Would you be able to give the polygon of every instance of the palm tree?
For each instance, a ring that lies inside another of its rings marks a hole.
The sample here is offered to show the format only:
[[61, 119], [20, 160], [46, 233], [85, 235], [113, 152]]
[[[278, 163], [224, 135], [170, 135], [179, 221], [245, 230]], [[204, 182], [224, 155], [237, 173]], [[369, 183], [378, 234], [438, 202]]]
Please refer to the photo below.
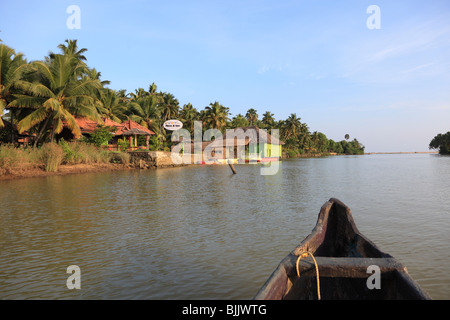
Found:
[[99, 78], [101, 78], [101, 72], [99, 72], [94, 68], [88, 68], [86, 73], [85, 76], [90, 78], [91, 79], [96, 79], [100, 81], [103, 87], [104, 86], [111, 84], [109, 80], [103, 80], [103, 81]]
[[301, 123], [300, 121], [301, 119], [297, 117], [295, 113], [293, 113], [285, 120], [284, 125], [284, 136], [286, 140], [292, 137], [297, 136], [300, 132]]
[[180, 114], [181, 120], [186, 128], [192, 133], [193, 133], [194, 125], [194, 121], [198, 120], [199, 118], [199, 114], [197, 110], [193, 107], [191, 103], [187, 103], [189, 104], [184, 105], [182, 109], [180, 110]]
[[160, 104], [159, 104], [161, 116], [163, 121], [169, 120], [169, 119], [178, 117], [179, 109], [179, 103], [177, 99], [175, 98], [173, 94], [169, 93], [163, 93], [162, 100]]
[[252, 108], [248, 109], [248, 110], [246, 114], [246, 117], [249, 122], [249, 123], [251, 126], [255, 124], [258, 119], [258, 115], [256, 110]]
[[157, 133], [161, 132], [160, 131], [160, 114], [158, 108], [158, 98], [152, 95], [148, 95], [136, 100], [129, 103], [129, 109], [132, 113], [130, 119]]
[[[88, 50], [85, 48], [81, 48], [83, 49], [78, 50], [77, 40], [71, 40], [67, 39], [66, 38], [65, 43], [67, 43], [67, 47], [65, 44], [59, 44], [57, 48], [61, 49], [63, 55], [74, 56], [77, 60], [81, 61], [85, 61], [87, 60], [85, 56], [83, 54]], [[50, 58], [53, 58], [54, 53], [50, 53]]]
[[217, 101], [211, 104], [205, 108], [204, 120], [206, 127], [221, 130], [225, 127], [229, 118], [229, 108], [225, 107], [221, 105]]
[[5, 109], [10, 109], [9, 103], [13, 100], [14, 88], [15, 83], [20, 79], [23, 74], [29, 67], [22, 53], [16, 53], [15, 50], [3, 44], [0, 44], [0, 128], [4, 126], [4, 124], [1, 117]]
[[113, 90], [106, 88], [102, 88], [100, 91], [100, 98], [99, 100], [101, 104], [100, 112], [102, 116], [104, 116], [114, 121], [119, 123], [126, 118], [125, 113], [127, 109], [125, 104], [121, 101], [115, 90]]
[[120, 101], [120, 102], [125, 104], [129, 102], [131, 100], [129, 96], [129, 93], [126, 93], [126, 89], [121, 89], [117, 91], [116, 90], [116, 94]]
[[274, 114], [268, 111], [266, 111], [263, 115], [262, 122], [265, 126], [266, 128], [270, 128], [274, 126], [275, 119], [274, 118]]
[[345, 134], [345, 138], [344, 136], [345, 140], [347, 140], [348, 141], [350, 137], [349, 134]]
[[230, 125], [231, 128], [245, 127], [249, 126], [249, 122], [246, 117], [245, 118], [242, 114], [238, 114], [232, 118]]
[[316, 152], [319, 148], [319, 133], [316, 131], [314, 131], [311, 135], [311, 139], [312, 145]]
[[300, 148], [306, 150], [309, 145], [309, 143], [311, 139], [309, 128], [306, 123], [302, 123], [300, 127], [299, 140], [299, 142]]
[[147, 91], [151, 94], [156, 94], [157, 86], [154, 82], [149, 86], [149, 91]]
[[[100, 117], [94, 105], [96, 99], [93, 93], [95, 89], [101, 88], [101, 82], [97, 79], [92, 79], [84, 77], [78, 80], [73, 75], [80, 70], [79, 60], [75, 56], [67, 55], [53, 54], [52, 57], [43, 61], [36, 61], [31, 64], [35, 71], [35, 81], [21, 80], [17, 81], [16, 86], [23, 90], [24, 94], [17, 94], [15, 99], [9, 105], [14, 107], [31, 109], [31, 112], [19, 122], [18, 127], [20, 133], [36, 126], [39, 126], [39, 133], [35, 141], [35, 145], [39, 141], [46, 130], [51, 129], [50, 141], [53, 141], [54, 135], [62, 131], [63, 127], [66, 125], [76, 138], [81, 136], [80, 129], [75, 119], [77, 117], [85, 117], [97, 121], [101, 121]], [[85, 68], [82, 72], [88, 72]]]
[[[73, 77], [76, 81], [82, 76], [86, 74], [95, 78], [100, 76], [100, 73], [98, 73], [98, 76], [96, 71], [90, 72], [87, 66], [85, 61], [87, 60], [84, 54], [87, 50], [86, 48], [78, 49], [77, 40], [64, 40], [67, 45], [63, 44], [59, 44], [57, 47], [61, 50], [61, 55], [67, 56], [76, 59], [73, 61], [77, 61], [77, 66], [73, 72]], [[50, 52], [48, 57], [45, 57], [45, 62], [50, 63], [57, 55], [56, 53]]]
[[150, 94], [142, 88], [138, 88], [137, 90], [136, 88], [134, 93], [130, 93], [131, 98], [134, 99], [138, 99], [142, 97], [148, 96]]
[[[103, 95], [104, 95], [105, 86], [110, 84], [110, 81], [106, 80], [103, 81], [99, 78], [101, 78], [101, 72], [99, 72], [94, 68], [91, 69], [86, 66], [85, 70], [80, 71], [82, 72], [81, 78], [84, 79], [90, 79], [99, 80], [101, 84], [101, 87], [93, 89], [92, 95], [93, 94], [94, 95], [96, 99], [95, 103], [97, 110], [100, 114], [108, 113], [108, 111], [106, 111], [105, 112], [103, 103], [102, 99], [104, 99]], [[111, 103], [111, 100], [110, 102], [107, 103]]]

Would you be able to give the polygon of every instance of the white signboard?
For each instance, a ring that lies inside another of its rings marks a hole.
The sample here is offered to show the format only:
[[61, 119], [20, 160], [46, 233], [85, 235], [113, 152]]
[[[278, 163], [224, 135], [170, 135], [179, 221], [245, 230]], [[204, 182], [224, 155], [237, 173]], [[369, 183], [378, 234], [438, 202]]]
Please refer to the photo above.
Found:
[[181, 129], [183, 126], [182, 122], [178, 120], [168, 120], [164, 122], [163, 126], [166, 130], [170, 130], [173, 131]]

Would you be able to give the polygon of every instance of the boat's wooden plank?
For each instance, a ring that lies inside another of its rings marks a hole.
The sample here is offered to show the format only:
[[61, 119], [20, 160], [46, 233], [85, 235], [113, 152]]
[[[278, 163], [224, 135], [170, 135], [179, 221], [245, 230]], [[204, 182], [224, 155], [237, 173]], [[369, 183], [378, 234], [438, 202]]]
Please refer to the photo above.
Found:
[[[395, 270], [401, 272], [406, 272], [405, 267], [394, 258], [359, 258], [337, 257], [315, 257], [319, 270], [320, 277], [341, 277], [362, 278], [366, 278], [370, 276], [371, 272], [368, 273], [368, 267], [374, 265], [379, 267], [382, 275]], [[314, 262], [309, 256], [308, 258], [302, 258], [299, 263], [299, 267], [300, 275], [307, 276], [316, 276], [316, 272]], [[298, 257], [293, 255], [283, 262], [287, 274], [291, 277], [297, 275], [296, 264]]]

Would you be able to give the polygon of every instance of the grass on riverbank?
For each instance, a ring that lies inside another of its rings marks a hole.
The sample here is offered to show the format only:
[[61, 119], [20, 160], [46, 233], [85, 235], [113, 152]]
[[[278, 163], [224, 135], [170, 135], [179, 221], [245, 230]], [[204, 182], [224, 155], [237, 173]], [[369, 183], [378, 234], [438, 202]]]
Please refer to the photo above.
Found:
[[56, 172], [61, 164], [71, 165], [84, 164], [95, 164], [118, 163], [125, 164], [129, 163], [129, 155], [125, 153], [111, 152], [105, 149], [99, 148], [92, 144], [81, 142], [67, 142], [63, 140], [58, 143], [48, 143], [39, 148], [27, 147], [16, 147], [12, 144], [0, 145], [0, 174], [13, 174], [32, 169], [41, 168], [48, 172]]

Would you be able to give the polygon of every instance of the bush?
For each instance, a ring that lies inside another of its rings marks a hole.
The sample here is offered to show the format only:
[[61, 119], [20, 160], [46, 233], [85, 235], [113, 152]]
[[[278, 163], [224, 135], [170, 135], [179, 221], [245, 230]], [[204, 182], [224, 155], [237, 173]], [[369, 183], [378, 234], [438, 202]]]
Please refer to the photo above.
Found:
[[117, 143], [119, 150], [120, 151], [126, 151], [129, 147], [130, 149], [130, 144], [128, 140], [123, 139], [119, 139]]
[[130, 161], [130, 156], [128, 153], [118, 152], [112, 152], [111, 155], [111, 162], [115, 163], [128, 164]]
[[64, 159], [64, 163], [69, 164], [79, 164], [106, 163], [110, 162], [111, 158], [110, 152], [104, 149], [89, 143], [76, 141], [72, 142], [67, 142], [61, 139], [59, 143], [63, 150], [65, 155]]
[[62, 162], [65, 154], [62, 147], [59, 145], [55, 143], [45, 143], [41, 148], [39, 153], [42, 161], [44, 163], [45, 171], [50, 172], [55, 172], [57, 171], [59, 166]]
[[298, 156], [298, 155], [297, 151], [293, 150], [287, 150], [288, 157], [290, 158], [294, 158]]
[[40, 160], [39, 155], [34, 148], [28, 147], [16, 147], [12, 144], [4, 144], [0, 146], [0, 174], [10, 174], [14, 172], [36, 167], [40, 165]]
[[98, 147], [105, 146], [107, 146], [109, 142], [114, 136], [113, 132], [116, 130], [114, 127], [106, 126], [98, 126], [95, 130], [90, 136], [89, 141]]

